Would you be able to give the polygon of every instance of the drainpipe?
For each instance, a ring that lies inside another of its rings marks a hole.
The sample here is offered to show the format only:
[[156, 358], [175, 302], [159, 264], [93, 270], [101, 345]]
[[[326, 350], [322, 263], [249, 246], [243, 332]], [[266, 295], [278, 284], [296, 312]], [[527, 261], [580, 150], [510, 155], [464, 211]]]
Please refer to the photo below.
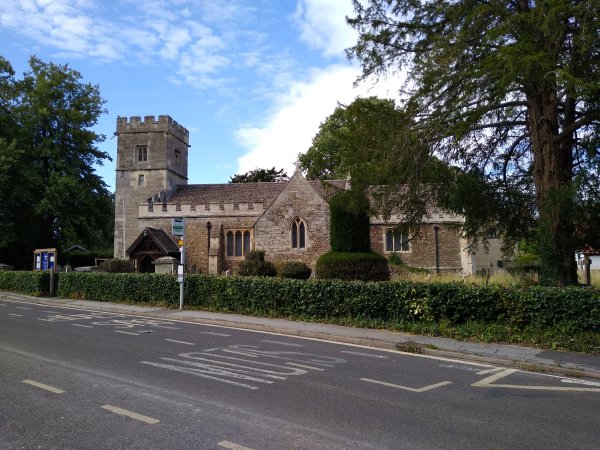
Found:
[[438, 234], [439, 230], [439, 224], [435, 224], [433, 228], [434, 228], [435, 244], [435, 256], [436, 274], [438, 274], [439, 276], [440, 270], [439, 249], [439, 238]]

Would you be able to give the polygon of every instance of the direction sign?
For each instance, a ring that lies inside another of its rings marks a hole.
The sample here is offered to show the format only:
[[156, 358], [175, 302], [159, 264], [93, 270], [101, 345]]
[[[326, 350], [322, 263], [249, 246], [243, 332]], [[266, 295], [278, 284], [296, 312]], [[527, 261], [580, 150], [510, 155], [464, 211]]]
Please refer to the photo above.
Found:
[[175, 236], [184, 236], [184, 218], [172, 218], [172, 235]]

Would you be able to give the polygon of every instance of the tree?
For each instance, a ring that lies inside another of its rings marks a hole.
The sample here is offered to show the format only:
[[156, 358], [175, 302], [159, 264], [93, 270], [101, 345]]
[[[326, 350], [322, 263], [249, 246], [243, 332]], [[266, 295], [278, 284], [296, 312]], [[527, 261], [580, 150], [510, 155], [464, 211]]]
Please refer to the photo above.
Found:
[[414, 118], [417, 132], [426, 137], [431, 148], [444, 159], [456, 163], [464, 172], [475, 172], [495, 189], [494, 197], [515, 215], [530, 213], [523, 221], [535, 223], [540, 250], [543, 284], [576, 284], [575, 249], [592, 236], [579, 233], [578, 223], [598, 223], [588, 215], [597, 208], [583, 209], [583, 203], [596, 205], [600, 201], [594, 184], [598, 174], [598, 133], [600, 129], [600, 0], [543, 2], [534, 0], [429, 2], [409, 0], [369, 0], [366, 5], [353, 0], [355, 16], [346, 20], [359, 32], [358, 44], [347, 50], [348, 57], [359, 59], [363, 70], [361, 80], [407, 69], [407, 112]]
[[286, 172], [283, 171], [283, 169], [277, 170], [274, 167], [270, 169], [255, 169], [248, 172], [244, 174], [237, 174], [231, 177], [229, 183], [237, 183], [260, 182], [283, 182], [289, 179]]
[[102, 163], [109, 155], [95, 146], [105, 138], [91, 130], [104, 110], [98, 87], [81, 81], [81, 75], [67, 66], [41, 62], [37, 57], [30, 57], [30, 69], [21, 80], [15, 80], [11, 66], [4, 58], [0, 58], [0, 193], [2, 199], [0, 213], [4, 237], [0, 241], [1, 254], [22, 267], [30, 267], [31, 251], [37, 247], [56, 247], [60, 249], [75, 243], [95, 248], [109, 244], [112, 236], [112, 221], [114, 214], [111, 195], [102, 179], [94, 173], [93, 165]]

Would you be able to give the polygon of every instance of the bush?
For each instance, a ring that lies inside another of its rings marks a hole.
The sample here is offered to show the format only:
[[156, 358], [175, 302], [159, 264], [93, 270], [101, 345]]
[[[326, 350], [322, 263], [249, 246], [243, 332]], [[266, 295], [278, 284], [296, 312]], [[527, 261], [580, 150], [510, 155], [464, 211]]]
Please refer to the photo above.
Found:
[[98, 266], [98, 271], [102, 272], [115, 273], [132, 273], [136, 271], [131, 261], [127, 260], [117, 259], [109, 259], [111, 260], [104, 261]]
[[331, 249], [335, 252], [370, 252], [370, 221], [368, 213], [369, 206], [368, 201], [362, 192], [350, 190], [340, 192], [330, 199], [329, 204], [331, 214], [330, 233]]
[[242, 276], [259, 276], [274, 277], [277, 273], [275, 266], [269, 261], [265, 261], [265, 252], [261, 250], [254, 250], [249, 252], [244, 261], [240, 262], [238, 270], [238, 274]]
[[90, 250], [86, 251], [76, 250], [66, 253], [59, 252], [59, 259], [62, 265], [69, 265], [74, 268], [79, 267], [96, 266], [96, 258], [108, 259], [113, 257], [113, 249], [109, 249], [105, 250]]
[[[49, 293], [50, 279], [50, 273], [38, 271], [37, 272], [29, 271], [0, 271], [0, 290], [23, 293], [28, 295], [39, 296], [45, 295]], [[57, 285], [59, 275], [54, 272], [54, 278], [55, 286]]]
[[390, 276], [387, 258], [373, 252], [364, 253], [330, 252], [321, 256], [317, 261], [315, 269], [316, 278], [323, 279], [357, 280], [366, 281], [388, 281]]
[[282, 278], [301, 279], [305, 280], [310, 278], [311, 270], [305, 263], [297, 261], [285, 261], [282, 265], [279, 273]]

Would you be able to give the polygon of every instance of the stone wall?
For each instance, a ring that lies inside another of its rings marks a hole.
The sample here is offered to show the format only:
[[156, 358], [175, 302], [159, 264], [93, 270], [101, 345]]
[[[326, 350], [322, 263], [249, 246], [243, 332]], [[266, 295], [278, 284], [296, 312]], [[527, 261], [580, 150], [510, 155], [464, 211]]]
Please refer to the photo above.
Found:
[[[431, 270], [435, 270], [436, 266], [435, 251], [435, 238], [434, 229], [432, 224], [428, 224], [421, 227], [419, 236], [410, 242], [410, 252], [397, 252], [403, 262], [410, 266], [423, 268]], [[447, 224], [441, 223], [438, 232], [438, 240], [439, 260], [440, 270], [445, 271], [459, 271], [462, 269], [461, 260], [461, 254], [460, 237], [457, 230]], [[371, 227], [371, 247], [373, 251], [386, 256], [390, 254], [385, 252], [385, 232], [390, 226], [378, 224]]]
[[[314, 270], [314, 264], [320, 255], [330, 250], [329, 225], [330, 221], [329, 206], [325, 201], [298, 172], [293, 176], [280, 194], [256, 223], [255, 234], [255, 247], [265, 251], [266, 259], [275, 262], [291, 260], [302, 261]], [[306, 247], [302, 249], [291, 249], [291, 224], [297, 218], [301, 218], [306, 223]]]

